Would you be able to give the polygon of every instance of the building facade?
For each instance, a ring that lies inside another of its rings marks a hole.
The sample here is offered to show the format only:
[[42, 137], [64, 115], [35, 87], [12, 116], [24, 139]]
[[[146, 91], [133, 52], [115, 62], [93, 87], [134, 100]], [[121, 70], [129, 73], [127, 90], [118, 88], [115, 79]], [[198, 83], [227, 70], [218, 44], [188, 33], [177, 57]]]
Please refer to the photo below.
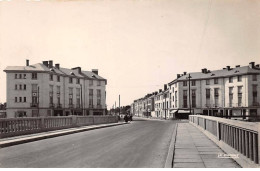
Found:
[[260, 70], [259, 65], [255, 65], [253, 61], [247, 66], [240, 67], [239, 65], [233, 68], [229, 66], [220, 70], [211, 71], [204, 68], [201, 72], [197, 72], [186, 74], [185, 71], [182, 75], [178, 74], [176, 79], [169, 83], [171, 98], [171, 114], [183, 113], [200, 114], [212, 116], [229, 117], [241, 117], [245, 119], [247, 116], [256, 117], [260, 112], [260, 104], [259, 106], [260, 99], [259, 95], [260, 87]]
[[80, 66], [71, 69], [63, 68], [58, 64], [53, 65], [53, 61], [43, 61], [43, 63], [38, 63], [33, 65], [29, 65], [29, 60], [26, 61], [26, 66], [8, 66], [5, 70], [7, 77], [7, 90], [6, 94], [7, 100], [7, 107], [6, 109], [8, 118], [15, 117], [23, 117], [56, 116], [79, 115], [105, 115], [106, 111], [106, 88], [107, 80], [98, 75], [98, 70], [95, 69], [91, 71], [82, 71]]
[[152, 117], [163, 118], [187, 118], [189, 114], [198, 114], [231, 118], [237, 118], [250, 119], [260, 117], [260, 98], [259, 94], [260, 90], [260, 67], [253, 62], [252, 62], [247, 66], [242, 66], [238, 65], [233, 68], [228, 66], [220, 70], [211, 71], [205, 68], [200, 71], [202, 72], [197, 72], [177, 74], [177, 78], [170, 82], [163, 90], [161, 89], [157, 92], [152, 93], [152, 96], [145, 96], [145, 97], [134, 101], [135, 109], [135, 113], [140, 114], [146, 111], [145, 105], [150, 97], [153, 97], [154, 108], [154, 112], [151, 113]]

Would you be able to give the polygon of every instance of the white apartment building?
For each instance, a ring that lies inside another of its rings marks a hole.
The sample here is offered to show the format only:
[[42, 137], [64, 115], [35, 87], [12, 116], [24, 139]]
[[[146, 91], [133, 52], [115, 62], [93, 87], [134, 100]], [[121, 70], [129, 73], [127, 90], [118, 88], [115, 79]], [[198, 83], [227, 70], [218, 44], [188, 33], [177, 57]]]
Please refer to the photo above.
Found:
[[201, 114], [213, 116], [219, 116], [223, 117], [238, 116], [244, 117], [249, 116], [253, 117], [259, 115], [260, 111], [260, 104], [259, 106], [260, 98], [258, 93], [260, 90], [260, 70], [259, 66], [252, 62], [247, 66], [240, 67], [238, 64], [234, 69], [229, 66], [220, 70], [210, 71], [205, 68], [200, 72], [195, 72], [187, 74], [185, 71], [183, 75], [178, 74], [176, 79], [169, 83], [171, 100], [171, 113], [175, 115], [179, 113], [190, 113], [190, 108], [192, 114]]
[[56, 116], [79, 115], [105, 115], [106, 111], [106, 88], [107, 80], [98, 75], [98, 70], [94, 69], [91, 71], [82, 71], [80, 66], [71, 69], [63, 68], [58, 64], [53, 65], [53, 61], [43, 61], [43, 63], [38, 63], [33, 65], [29, 65], [29, 60], [26, 60], [26, 66], [8, 66], [5, 70], [7, 77], [7, 89], [6, 93], [7, 101], [7, 118], [18, 117], [23, 117]]

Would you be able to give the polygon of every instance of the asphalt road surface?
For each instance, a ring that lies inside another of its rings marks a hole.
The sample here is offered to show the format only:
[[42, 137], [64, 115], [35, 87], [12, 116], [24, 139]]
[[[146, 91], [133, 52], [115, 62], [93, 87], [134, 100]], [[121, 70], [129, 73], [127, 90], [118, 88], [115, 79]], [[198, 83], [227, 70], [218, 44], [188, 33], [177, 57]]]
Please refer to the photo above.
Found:
[[70, 168], [89, 167], [94, 168], [98, 167], [105, 168], [147, 168], [151, 167], [160, 168], [164, 167], [169, 147], [172, 134], [175, 127], [175, 121], [140, 120], [137, 119], [129, 124], [77, 133], [69, 135], [42, 140], [13, 146], [0, 149], [0, 167], [37, 168]]

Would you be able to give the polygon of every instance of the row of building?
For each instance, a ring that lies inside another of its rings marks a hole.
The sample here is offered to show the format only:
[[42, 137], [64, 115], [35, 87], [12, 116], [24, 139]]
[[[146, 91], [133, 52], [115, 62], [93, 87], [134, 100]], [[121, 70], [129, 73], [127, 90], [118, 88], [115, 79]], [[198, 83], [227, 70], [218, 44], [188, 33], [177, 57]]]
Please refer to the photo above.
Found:
[[229, 66], [219, 70], [211, 71], [205, 68], [200, 71], [202, 72], [197, 72], [177, 74], [177, 78], [167, 84], [164, 85], [164, 89], [148, 94], [144, 97], [136, 100], [131, 104], [131, 114], [139, 116], [150, 116], [158, 118], [187, 118], [189, 114], [200, 114], [212, 116], [228, 117], [232, 117], [253, 118], [260, 116], [260, 97], [258, 92], [260, 92], [260, 67], [253, 62], [252, 62], [247, 66], [242, 66], [238, 65], [233, 68]]
[[67, 68], [63, 68], [58, 64], [53, 65], [53, 60], [45, 61], [32, 65], [29, 64], [29, 60], [26, 60], [26, 66], [8, 66], [4, 71], [6, 74], [7, 91], [6, 92], [6, 108], [7, 118], [18, 117], [58, 116], [77, 115], [106, 115], [106, 88], [107, 80], [100, 76], [97, 69], [93, 69], [92, 71], [85, 71], [81, 70], [81, 67], [77, 67], [69, 69]]

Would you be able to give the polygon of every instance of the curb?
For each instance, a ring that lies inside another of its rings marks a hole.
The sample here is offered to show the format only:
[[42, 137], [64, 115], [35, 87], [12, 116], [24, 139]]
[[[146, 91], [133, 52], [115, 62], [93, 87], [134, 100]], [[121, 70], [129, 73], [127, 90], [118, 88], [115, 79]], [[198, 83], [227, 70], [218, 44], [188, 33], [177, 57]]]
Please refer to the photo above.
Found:
[[77, 128], [72, 130], [68, 130], [61, 132], [48, 133], [44, 135], [40, 135], [32, 137], [27, 137], [18, 139], [8, 140], [0, 142], [0, 148], [2, 148], [16, 145], [31, 142], [45, 139], [52, 138], [65, 135], [69, 135], [70, 134], [82, 132], [92, 130], [103, 128], [117, 126], [125, 124], [126, 123], [117, 123], [115, 124], [114, 124], [98, 126], [83, 128]]
[[167, 156], [166, 161], [164, 167], [165, 168], [173, 168], [173, 163], [175, 151], [175, 147], [176, 137], [177, 133], [178, 123], [176, 123], [174, 131], [172, 135], [170, 145]]

